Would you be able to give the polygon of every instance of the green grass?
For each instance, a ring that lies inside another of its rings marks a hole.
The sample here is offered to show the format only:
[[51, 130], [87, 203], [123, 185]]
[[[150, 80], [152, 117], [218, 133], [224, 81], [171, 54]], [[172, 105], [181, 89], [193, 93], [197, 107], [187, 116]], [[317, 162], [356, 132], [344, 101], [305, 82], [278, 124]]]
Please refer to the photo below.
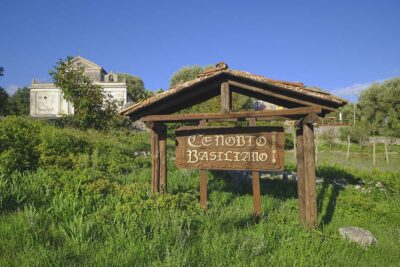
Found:
[[[252, 212], [253, 205], [251, 180], [230, 178], [223, 172], [208, 172], [208, 210], [205, 214], [199, 206], [199, 171], [177, 170], [172, 161], [168, 161], [168, 176], [169, 194], [152, 196], [150, 192], [149, 157], [132, 157], [124, 142], [147, 150], [146, 135], [140, 134], [135, 136], [116, 134], [89, 133], [89, 136], [77, 131], [57, 129], [58, 136], [68, 134], [78, 139], [86, 140], [87, 146], [76, 153], [68, 154], [71, 159], [79, 158], [68, 169], [61, 159], [55, 158], [60, 165], [50, 165], [47, 152], [38, 169], [23, 173], [16, 172], [10, 176], [0, 175], [1, 210], [0, 219], [0, 266], [229, 266], [400, 266], [400, 171], [394, 162], [390, 173], [380, 164], [373, 170], [370, 162], [354, 156], [350, 162], [343, 161], [344, 152], [321, 152], [316, 175], [324, 178], [325, 182], [317, 186], [318, 218], [318, 228], [314, 230], [306, 229], [298, 223], [298, 211], [297, 188], [295, 183], [278, 179], [261, 179], [262, 205], [262, 217], [257, 221], [253, 219]], [[338, 229], [345, 226], [357, 226], [370, 230], [378, 240], [377, 244], [365, 249], [340, 238]], [[345, 188], [333, 187], [331, 181], [339, 178], [345, 179], [349, 185]], [[292, 153], [286, 152], [287, 170], [293, 170]], [[360, 180], [364, 180], [365, 191], [356, 190], [355, 186]], [[101, 170], [92, 162], [101, 162]], [[383, 189], [376, 187], [377, 181], [383, 185]], [[101, 150], [103, 146], [113, 148]]]
[[[318, 152], [317, 161], [317, 165], [336, 165], [341, 167], [357, 169], [366, 170], [370, 170], [391, 171], [400, 172], [400, 153], [394, 152], [389, 153], [389, 163], [386, 162], [385, 155], [384, 153], [376, 153], [376, 166], [373, 165], [373, 160], [372, 153], [368, 152], [351, 152], [349, 160], [346, 159], [346, 152], [338, 150], [324, 150]], [[291, 151], [285, 151], [285, 161], [295, 164], [295, 161], [292, 149]]]
[[[126, 192], [98, 195], [99, 203], [92, 199], [88, 200], [82, 195], [55, 195], [50, 204], [40, 207], [28, 205], [16, 210], [2, 213], [0, 221], [0, 266], [86, 265], [197, 266], [241, 266], [245, 265], [258, 266], [270, 265], [301, 266], [396, 266], [400, 257], [400, 239], [399, 176], [379, 173], [371, 179], [371, 174], [325, 166], [319, 169], [319, 174], [342, 177], [350, 180], [361, 178], [371, 182], [372, 192], [363, 194], [350, 185], [345, 189], [340, 190], [327, 183], [318, 186], [319, 226], [318, 230], [308, 230], [299, 225], [296, 184], [279, 180], [262, 180], [262, 216], [259, 222], [254, 221], [252, 215], [252, 205], [251, 182], [237, 180], [234, 184], [231, 179], [218, 172], [209, 173], [209, 209], [205, 215], [198, 206], [198, 172], [172, 169], [169, 173], [171, 195], [150, 198], [148, 178], [151, 173], [146, 169], [122, 177]], [[362, 227], [371, 231], [378, 239], [378, 244], [367, 249], [339, 239], [338, 228], [352, 225]], [[133, 191], [127, 186], [136, 184], [143, 185], [139, 193], [142, 200], [135, 200], [123, 195]], [[393, 183], [398, 184], [393, 190], [381, 191], [372, 186], [375, 181], [382, 181], [387, 188]]]

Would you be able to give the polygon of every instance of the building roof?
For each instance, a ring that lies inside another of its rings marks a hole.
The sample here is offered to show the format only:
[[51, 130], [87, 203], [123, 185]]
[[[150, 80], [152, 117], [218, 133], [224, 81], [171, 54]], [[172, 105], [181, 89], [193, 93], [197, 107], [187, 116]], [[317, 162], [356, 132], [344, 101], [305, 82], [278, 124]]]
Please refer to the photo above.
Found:
[[83, 62], [87, 65], [91, 67], [90, 68], [101, 70], [103, 73], [107, 74], [107, 73], [104, 68], [97, 64], [89, 60], [88, 59], [78, 55], [79, 56], [75, 56], [72, 60], [72, 62], [79, 61]]
[[165, 92], [160, 93], [140, 102], [135, 103], [120, 112], [120, 114], [129, 116], [133, 119], [138, 119], [144, 116], [158, 114], [170, 114], [192, 105], [197, 104], [220, 94], [220, 84], [227, 81], [233, 91], [288, 108], [307, 106], [320, 106], [326, 114], [348, 103], [344, 99], [334, 96], [326, 92], [321, 91], [306, 86], [302, 83], [270, 79], [261, 75], [252, 74], [248, 72], [230, 69], [224, 62], [216, 64], [215, 68], [207, 69], [195, 79], [182, 83], [176, 85]]

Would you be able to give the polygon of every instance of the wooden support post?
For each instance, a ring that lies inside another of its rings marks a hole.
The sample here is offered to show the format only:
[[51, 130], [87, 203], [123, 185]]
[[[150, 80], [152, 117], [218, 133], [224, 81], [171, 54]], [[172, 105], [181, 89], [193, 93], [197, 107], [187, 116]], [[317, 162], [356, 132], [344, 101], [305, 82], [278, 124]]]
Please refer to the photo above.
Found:
[[207, 209], [207, 174], [206, 170], [200, 170], [200, 203], [201, 207], [205, 210]]
[[296, 133], [297, 145], [297, 176], [298, 188], [299, 202], [300, 220], [302, 224], [312, 228], [317, 227], [317, 216], [316, 193], [315, 158], [315, 151], [314, 134], [313, 123], [317, 122], [321, 119], [317, 115], [312, 113], [295, 123], [298, 128]]
[[220, 89], [221, 91], [221, 112], [223, 113], [227, 113], [231, 112], [232, 104], [232, 94], [230, 89], [229, 88], [229, 83], [227, 82], [223, 82]]
[[[203, 169], [201, 169], [199, 170], [200, 174], [200, 203], [201, 207], [205, 210], [207, 210], [207, 171]], [[200, 120], [199, 125], [201, 126], [205, 126], [206, 124], [206, 120]]]
[[318, 147], [319, 142], [318, 135], [318, 134], [314, 132], [315, 133], [314, 137], [315, 135], [315, 164], [317, 163], [318, 159], [318, 152], [319, 154]]
[[167, 126], [163, 125], [159, 127], [159, 153], [160, 153], [159, 157], [160, 167], [160, 171], [159, 188], [161, 193], [167, 193], [167, 148], [166, 144], [167, 140]]
[[[253, 199], [253, 213], [255, 218], [257, 218], [260, 216], [261, 212], [261, 202], [260, 183], [260, 172], [258, 171], [253, 171], [252, 174], [252, 179]], [[253, 118], [249, 120], [249, 126], [256, 126], [256, 120]]]
[[305, 123], [303, 126], [303, 141], [304, 163], [305, 190], [306, 204], [306, 222], [309, 227], [313, 228], [317, 226], [317, 216], [316, 193], [316, 187], [315, 164], [315, 155], [314, 134], [313, 125], [310, 123]]
[[167, 192], [167, 170], [166, 149], [167, 129], [165, 125], [160, 123], [151, 122], [147, 122], [146, 125], [151, 131], [151, 154], [152, 158], [151, 179], [151, 189], [152, 193], [159, 193], [161, 188], [162, 193]]
[[297, 139], [296, 136], [297, 136], [296, 133], [296, 127], [297, 126], [293, 125], [293, 156], [295, 160], [297, 158], [296, 145], [297, 140], [295, 139]]
[[160, 163], [159, 142], [159, 135], [157, 127], [159, 125], [153, 124], [155, 123], [150, 123], [148, 127], [151, 129], [151, 145], [152, 163], [151, 176], [152, 180], [151, 181], [152, 193], [158, 193], [159, 191], [160, 168]]
[[375, 167], [376, 163], [376, 143], [374, 138], [373, 145], [373, 164]]
[[297, 183], [298, 187], [299, 209], [299, 214], [300, 222], [304, 225], [306, 225], [306, 207], [305, 184], [304, 163], [303, 140], [303, 126], [301, 125], [296, 131], [296, 145], [297, 167]]

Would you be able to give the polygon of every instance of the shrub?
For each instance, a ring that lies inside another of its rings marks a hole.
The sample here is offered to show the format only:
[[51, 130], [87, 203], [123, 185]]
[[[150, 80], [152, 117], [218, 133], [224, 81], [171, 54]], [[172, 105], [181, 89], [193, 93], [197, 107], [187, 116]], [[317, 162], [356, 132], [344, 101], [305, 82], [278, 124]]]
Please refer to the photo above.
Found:
[[347, 141], [348, 136], [352, 136], [351, 135], [352, 130], [351, 127], [343, 127], [339, 129], [340, 140], [343, 141]]
[[324, 141], [330, 148], [331, 151], [332, 149], [332, 147], [335, 143], [335, 131], [332, 127], [328, 128], [324, 131], [322, 132], [321, 137]]
[[42, 141], [39, 146], [40, 156], [40, 165], [48, 167], [56, 167], [64, 169], [71, 169], [74, 167], [74, 163], [80, 159], [75, 158], [78, 154], [83, 153], [88, 153], [90, 150], [90, 146], [88, 142], [84, 136], [77, 136], [77, 131], [72, 129], [64, 128], [66, 129], [58, 129], [54, 127], [43, 127], [41, 132], [40, 137]]
[[39, 155], [38, 146], [40, 142], [39, 131], [40, 123], [30, 120], [32, 119], [21, 117], [11, 116], [0, 121], [0, 173], [9, 174], [15, 171], [35, 170], [38, 165]]

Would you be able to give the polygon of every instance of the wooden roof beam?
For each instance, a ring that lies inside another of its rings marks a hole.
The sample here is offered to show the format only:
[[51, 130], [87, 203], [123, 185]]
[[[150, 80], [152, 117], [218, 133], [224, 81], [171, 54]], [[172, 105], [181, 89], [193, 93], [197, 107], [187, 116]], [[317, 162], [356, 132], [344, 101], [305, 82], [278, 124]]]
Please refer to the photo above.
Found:
[[197, 121], [207, 119], [213, 120], [214, 119], [222, 120], [225, 119], [235, 119], [252, 118], [256, 118], [260, 120], [266, 120], [262, 118], [272, 118], [276, 119], [281, 118], [286, 119], [297, 120], [302, 118], [312, 113], [319, 114], [323, 113], [321, 107], [303, 107], [299, 108], [277, 110], [269, 110], [255, 111], [241, 112], [219, 113], [186, 114], [157, 115], [152, 115], [141, 118], [143, 122], [182, 122]]
[[239, 82], [230, 80], [228, 80], [229, 85], [231, 85], [245, 90], [252, 91], [256, 93], [283, 100], [290, 103], [294, 103], [298, 104], [302, 106], [308, 106], [313, 107], [313, 106], [330, 111], [334, 111], [337, 109], [321, 105], [319, 105], [315, 103], [302, 100], [285, 95], [281, 93], [276, 93], [271, 91], [264, 88], [253, 86]]

